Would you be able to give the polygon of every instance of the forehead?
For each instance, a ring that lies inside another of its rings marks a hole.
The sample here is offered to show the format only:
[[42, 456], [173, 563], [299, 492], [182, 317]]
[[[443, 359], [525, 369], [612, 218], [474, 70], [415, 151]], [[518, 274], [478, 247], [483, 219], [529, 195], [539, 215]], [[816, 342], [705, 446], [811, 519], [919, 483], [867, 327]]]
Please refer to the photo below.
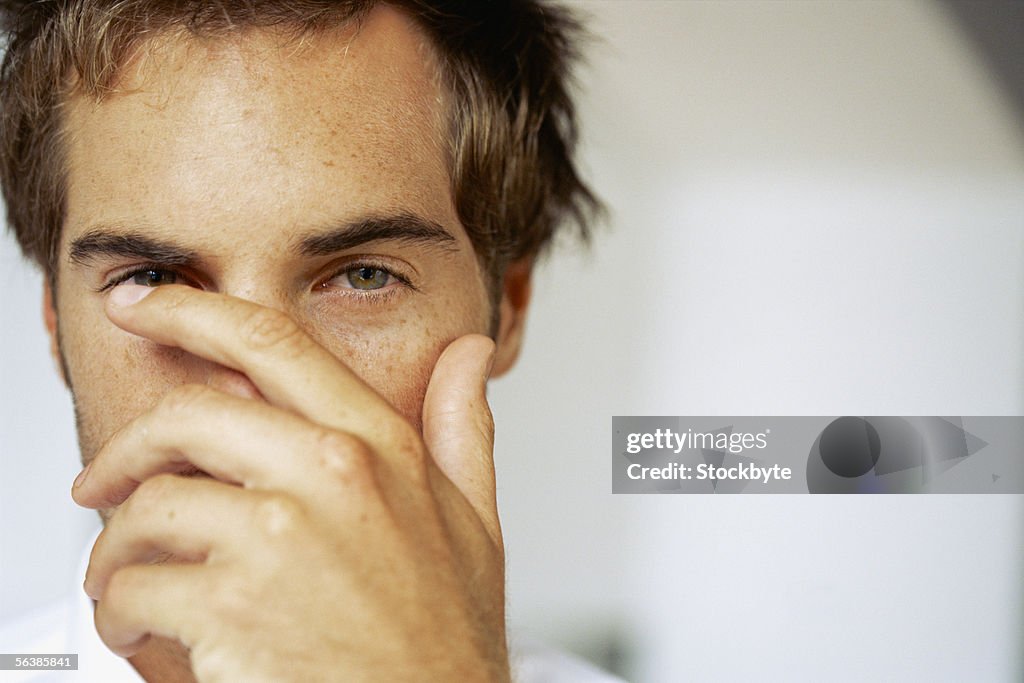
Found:
[[125, 67], [115, 92], [98, 101], [84, 96], [72, 97], [65, 112], [68, 188], [64, 243], [93, 222], [144, 221], [159, 227], [194, 228], [253, 222], [270, 215], [280, 224], [339, 218], [339, 214], [412, 211], [446, 225], [453, 221], [446, 140], [446, 102], [429, 42], [410, 18], [398, 11], [381, 5], [357, 24], [301, 37], [263, 29], [244, 30], [226, 37], [202, 38], [169, 32], [147, 41]]

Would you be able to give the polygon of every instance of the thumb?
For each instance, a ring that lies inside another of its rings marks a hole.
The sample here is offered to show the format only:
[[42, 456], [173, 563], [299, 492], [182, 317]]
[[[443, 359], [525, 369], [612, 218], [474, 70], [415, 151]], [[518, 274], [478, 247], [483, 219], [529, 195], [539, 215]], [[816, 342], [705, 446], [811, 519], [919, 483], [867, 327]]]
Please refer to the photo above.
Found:
[[436, 363], [428, 385], [423, 406], [423, 439], [437, 465], [445, 475], [463, 494], [492, 534], [499, 534], [496, 500], [493, 454], [494, 424], [485, 393], [496, 344], [489, 338], [478, 334], [461, 336], [449, 344]]

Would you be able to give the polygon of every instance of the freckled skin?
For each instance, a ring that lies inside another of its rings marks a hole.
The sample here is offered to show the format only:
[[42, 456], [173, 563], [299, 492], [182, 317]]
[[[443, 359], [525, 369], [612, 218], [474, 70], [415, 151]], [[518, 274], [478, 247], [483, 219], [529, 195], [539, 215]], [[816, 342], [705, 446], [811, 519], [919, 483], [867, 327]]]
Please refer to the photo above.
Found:
[[[234, 38], [210, 40], [153, 37], [123, 73], [119, 92], [98, 103], [78, 97], [68, 103], [66, 121], [69, 182], [55, 308], [45, 310], [51, 334], [57, 336], [74, 398], [83, 463], [89, 463], [115, 432], [150, 409], [175, 386], [198, 382], [249, 398], [260, 396], [247, 377], [203, 359], [132, 335], [110, 322], [103, 309], [107, 294], [95, 291], [132, 261], [76, 266], [67, 261], [70, 242], [98, 224], [123, 226], [156, 239], [170, 240], [201, 255], [198, 277], [204, 287], [282, 310], [389, 402], [406, 419], [420, 429], [425, 392], [437, 358], [452, 340], [470, 333], [489, 333], [491, 314], [486, 279], [453, 206], [444, 143], [446, 111], [428, 45], [412, 22], [396, 10], [379, 6], [366, 19], [357, 33], [350, 29], [306, 39], [301, 47], [278, 34], [250, 30]], [[443, 250], [377, 241], [323, 262], [309, 262], [288, 253], [294, 241], [317, 227], [366, 215], [411, 213], [443, 226], [457, 241]], [[399, 286], [393, 297], [373, 303], [319, 288], [333, 263], [355, 255], [376, 257], [412, 272], [416, 291]], [[149, 681], [192, 681], [188, 654], [179, 643], [155, 636], [131, 661]], [[517, 356], [527, 295], [510, 293], [507, 282], [492, 377], [509, 370]]]
[[[69, 194], [62, 250], [91, 226], [109, 222], [187, 246], [203, 255], [203, 275], [215, 290], [285, 311], [417, 426], [429, 373], [442, 350], [454, 338], [471, 332], [488, 333], [489, 309], [485, 281], [470, 243], [454, 212], [442, 144], [445, 112], [428, 51], [416, 28], [398, 11], [376, 10], [356, 37], [350, 30], [311, 39], [300, 49], [280, 35], [249, 31], [240, 38], [200, 42], [158, 37], [128, 69], [119, 93], [98, 104], [78, 98], [68, 107]], [[83, 461], [87, 462], [117, 428], [150, 407], [172, 387], [188, 382], [239, 385], [230, 372], [209, 362], [133, 336], [114, 326], [103, 313], [104, 294], [95, 292], [111, 267], [78, 268], [61, 261], [57, 292], [59, 333], [76, 401]], [[316, 289], [306, 264], [286, 255], [296, 236], [327, 221], [395, 211], [408, 211], [439, 223], [457, 238], [455, 251], [426, 250], [417, 246], [375, 243], [355, 250], [359, 254], [380, 255], [407, 263], [419, 273], [417, 293], [406, 289], [384, 304], [361, 304], [331, 299]]]

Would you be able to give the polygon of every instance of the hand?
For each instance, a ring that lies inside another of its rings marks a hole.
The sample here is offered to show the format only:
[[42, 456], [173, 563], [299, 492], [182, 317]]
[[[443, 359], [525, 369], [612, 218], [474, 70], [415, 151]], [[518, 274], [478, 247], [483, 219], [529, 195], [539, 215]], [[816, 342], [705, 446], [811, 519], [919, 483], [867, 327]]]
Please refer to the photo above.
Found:
[[[452, 341], [435, 365], [423, 405], [423, 435], [285, 314], [239, 299], [168, 284], [127, 308], [108, 304], [108, 315], [122, 329], [244, 373], [266, 400], [242, 398], [199, 385], [183, 385], [114, 435], [87, 467], [72, 493], [78, 504], [95, 508], [118, 507], [94, 546], [84, 587], [97, 602], [95, 618], [99, 635], [117, 655], [132, 656], [152, 634], [177, 639], [189, 648], [193, 670], [199, 681], [424, 680], [509, 680], [504, 627], [504, 559], [495, 499], [492, 422], [484, 390], [495, 346], [486, 336], [468, 335]], [[211, 477], [186, 477], [180, 473], [197, 469]], [[174, 563], [152, 564], [171, 553]]]

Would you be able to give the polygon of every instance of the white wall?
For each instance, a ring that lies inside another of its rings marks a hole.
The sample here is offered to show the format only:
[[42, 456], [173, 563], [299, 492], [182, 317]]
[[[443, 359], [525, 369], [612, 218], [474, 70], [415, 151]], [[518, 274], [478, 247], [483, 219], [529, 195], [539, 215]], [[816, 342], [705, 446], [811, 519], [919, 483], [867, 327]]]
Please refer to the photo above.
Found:
[[70, 398], [60, 382], [50, 357], [41, 317], [41, 277], [20, 259], [12, 238], [0, 240], [0, 433], [0, 619], [65, 594], [76, 568], [88, 528], [98, 525], [96, 514], [76, 507], [70, 499], [71, 483], [80, 469]]
[[1023, 675], [1022, 500], [1012, 497], [631, 497], [610, 495], [609, 419], [612, 414], [1022, 414], [1024, 318], [1024, 137], [1010, 107], [941, 7], [928, 3], [582, 2], [603, 41], [594, 49], [584, 102], [587, 166], [615, 212], [612, 225], [590, 257], [553, 260], [539, 278], [538, 305], [521, 368], [493, 388], [499, 423], [499, 464], [511, 568], [513, 619], [570, 644], [623, 632], [634, 648], [637, 680], [1018, 680]]
[[[585, 166], [614, 213], [590, 254], [566, 248], [537, 275], [536, 306], [520, 368], [491, 389], [498, 426], [499, 485], [508, 545], [512, 623], [591, 653], [617, 641], [633, 649], [625, 661], [638, 680], [1011, 680], [1024, 676], [1021, 497], [666, 497], [610, 495], [609, 418], [615, 414], [1023, 414], [1024, 298], [1024, 135], [1007, 102], [940, 7], [927, 3], [588, 2], [596, 43], [584, 79]], [[77, 468], [70, 408], [53, 375], [37, 315], [39, 281], [18, 265], [8, 240], [0, 251], [0, 617], [15, 613], [63, 591], [91, 515], [74, 509], [66, 494]]]

